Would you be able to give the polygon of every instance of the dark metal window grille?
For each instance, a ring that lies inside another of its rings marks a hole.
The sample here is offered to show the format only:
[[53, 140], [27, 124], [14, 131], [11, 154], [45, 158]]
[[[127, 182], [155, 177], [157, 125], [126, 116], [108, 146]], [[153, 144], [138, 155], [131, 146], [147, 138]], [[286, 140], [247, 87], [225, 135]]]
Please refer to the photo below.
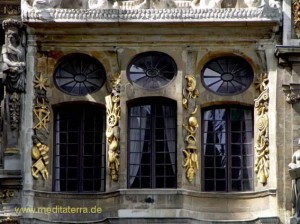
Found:
[[168, 84], [175, 78], [177, 71], [177, 67], [175, 61], [168, 55], [164, 53], [160, 52], [145, 52], [147, 53], [142, 53], [133, 58], [128, 67], [127, 72], [127, 76], [130, 81], [134, 84], [145, 89], [158, 89], [164, 87]]
[[129, 163], [128, 174], [128, 188], [176, 188], [176, 122], [176, 103], [172, 101], [167, 101], [160, 98], [152, 98], [150, 102], [145, 99], [143, 103], [139, 103], [129, 106], [129, 116], [128, 121], [129, 125], [128, 144], [129, 149], [128, 158]]
[[55, 138], [54, 161], [54, 190], [62, 192], [90, 192], [105, 191], [105, 110], [98, 106], [87, 104], [81, 104], [71, 105], [67, 104], [57, 108], [55, 108]]
[[226, 57], [222, 57], [214, 59], [208, 62], [204, 67], [202, 71], [202, 82], [205, 88], [217, 94], [222, 95], [232, 95], [240, 93], [248, 89], [252, 82], [254, 77], [253, 70], [249, 63], [244, 59], [240, 57], [234, 56], [230, 56]]
[[59, 89], [63, 92], [72, 95], [80, 96], [92, 93], [98, 91], [104, 84], [106, 79], [106, 75], [105, 70], [102, 64], [96, 59], [88, 55], [82, 54], [72, 54], [66, 56], [56, 67], [54, 74], [54, 82]]
[[203, 191], [222, 191], [226, 192], [237, 191], [249, 191], [253, 190], [253, 117], [253, 113], [252, 109], [241, 107], [224, 107], [222, 108], [211, 108], [203, 110], [202, 119], [202, 129], [203, 155], [202, 159], [203, 169]]

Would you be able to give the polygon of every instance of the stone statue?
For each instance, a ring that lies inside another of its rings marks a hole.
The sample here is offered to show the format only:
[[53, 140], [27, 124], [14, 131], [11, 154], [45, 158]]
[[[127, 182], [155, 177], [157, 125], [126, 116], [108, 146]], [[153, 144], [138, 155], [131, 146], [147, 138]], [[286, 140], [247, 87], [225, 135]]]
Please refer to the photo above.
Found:
[[3, 21], [3, 27], [5, 31], [5, 43], [2, 47], [2, 52], [3, 64], [2, 69], [4, 77], [3, 78], [4, 85], [6, 86], [6, 90], [8, 93], [19, 92], [25, 92], [25, 87], [26, 79], [25, 74], [26, 70], [25, 65], [25, 46], [24, 48], [25, 40], [25, 36], [23, 31], [22, 33], [23, 24], [16, 20], [9, 19]]
[[191, 7], [194, 8], [249, 8], [258, 7], [262, 6], [262, 0], [193, 0], [191, 4]]
[[89, 9], [107, 9], [112, 8], [111, 4], [107, 1], [109, 0], [88, 0], [88, 5]]
[[292, 180], [292, 203], [294, 210], [294, 216], [298, 218], [300, 218], [300, 175], [300, 149], [299, 149], [293, 154], [292, 158], [292, 162], [288, 165], [290, 177], [294, 180]]

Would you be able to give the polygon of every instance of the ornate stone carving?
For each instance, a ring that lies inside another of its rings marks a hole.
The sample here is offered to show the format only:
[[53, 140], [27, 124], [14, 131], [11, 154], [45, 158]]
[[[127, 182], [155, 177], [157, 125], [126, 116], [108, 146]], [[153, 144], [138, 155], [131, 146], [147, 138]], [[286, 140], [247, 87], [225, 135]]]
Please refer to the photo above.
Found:
[[119, 129], [118, 124], [120, 116], [120, 95], [119, 97], [120, 89], [120, 81], [121, 79], [120, 74], [112, 75], [110, 82], [111, 82], [112, 92], [111, 94], [105, 97], [107, 117], [107, 126], [106, 135], [108, 147], [108, 166], [112, 180], [117, 181], [118, 179], [119, 168], [120, 164], [119, 159]]
[[5, 31], [5, 42], [2, 48], [2, 54], [3, 60], [2, 71], [4, 76], [3, 79], [4, 84], [8, 93], [12, 93], [14, 92], [21, 93], [25, 92], [26, 77], [25, 76], [26, 69], [25, 66], [25, 37], [23, 25], [20, 21], [10, 19], [2, 21], [3, 27]]
[[19, 221], [17, 219], [9, 217], [5, 217], [7, 218], [1, 220], [1, 223], [4, 224], [19, 224]]
[[197, 152], [196, 139], [195, 135], [199, 125], [198, 124], [197, 118], [193, 116], [190, 116], [188, 120], [188, 125], [183, 125], [187, 133], [187, 135], [185, 139], [186, 145], [185, 149], [183, 151], [184, 156], [185, 156], [183, 168], [184, 167], [186, 171], [186, 176], [189, 182], [192, 182], [197, 170], [199, 166]]
[[259, 90], [260, 94], [257, 99], [255, 99], [256, 122], [255, 127], [255, 132], [256, 136], [255, 143], [254, 147], [256, 151], [255, 172], [260, 183], [266, 184], [269, 176], [269, 133], [268, 128], [269, 130], [268, 109], [269, 96], [268, 85], [268, 77], [266, 73], [263, 73], [258, 76], [256, 83], [256, 89]]
[[199, 95], [197, 87], [197, 82], [195, 76], [191, 75], [185, 75], [186, 85], [183, 89], [183, 106], [187, 111], [191, 115], [187, 119], [187, 124], [182, 124], [186, 132], [185, 143], [185, 149], [183, 149], [184, 158], [184, 162], [183, 166], [186, 172], [186, 177], [189, 182], [192, 182], [197, 171], [199, 166], [197, 152], [198, 148], [196, 142], [196, 137], [198, 126], [198, 120], [194, 115], [196, 114], [198, 107], [195, 102], [195, 100]]
[[11, 130], [15, 130], [19, 128], [20, 116], [20, 109], [21, 105], [20, 100], [20, 95], [17, 93], [15, 92], [9, 95], [8, 94], [9, 100], [9, 105], [8, 103], [9, 109], [10, 124]]
[[[151, 7], [158, 7], [150, 10], [142, 8], [141, 2], [131, 1], [120, 1], [117, 7], [109, 9], [47, 9], [47, 13], [49, 14], [49, 19], [59, 22], [78, 21], [88, 22], [99, 21], [123, 22], [132, 21], [145, 21], [149, 22], [173, 21], [204, 21], [214, 19], [214, 21], [234, 20], [238, 21], [242, 20], [255, 20], [260, 21], [266, 19], [279, 22], [281, 19], [281, 15], [278, 8], [273, 8], [268, 5], [255, 8], [230, 8], [225, 10], [213, 8], [204, 8], [192, 6], [190, 1], [174, 1], [175, 7], [170, 6], [171, 3], [164, 2], [156, 3], [156, 6], [148, 6]], [[25, 21], [32, 21], [41, 20], [43, 16], [41, 12], [29, 7], [22, 11], [22, 19]], [[165, 4], [165, 8], [158, 8]], [[136, 9], [139, 5], [140, 9]]]
[[46, 180], [48, 179], [48, 175], [47, 166], [49, 162], [49, 155], [48, 157], [49, 148], [48, 146], [37, 141], [37, 139], [35, 139], [34, 142], [34, 144], [32, 148], [32, 159], [36, 160], [35, 161], [31, 168], [32, 176], [37, 179], [39, 178], [39, 174], [38, 176], [39, 172], [45, 181]]
[[[48, 173], [47, 166], [49, 162], [49, 157], [48, 153], [50, 148], [42, 141], [47, 141], [49, 132], [48, 128], [48, 124], [50, 120], [49, 100], [48, 100], [47, 96], [48, 78], [44, 78], [42, 74], [40, 74], [35, 76], [34, 84], [35, 94], [35, 102], [33, 110], [34, 114], [34, 127], [33, 127], [35, 134], [33, 137], [33, 141], [32, 154], [33, 164], [31, 167], [31, 171], [33, 178], [38, 179], [40, 175], [44, 180], [48, 180]], [[43, 137], [43, 140], [39, 139]]]
[[284, 93], [285, 93], [286, 97], [286, 99], [287, 103], [292, 104], [298, 103], [300, 100], [300, 84], [294, 83], [289, 83], [291, 84], [286, 84], [282, 85]]
[[0, 189], [0, 201], [1, 205], [3, 203], [7, 203], [8, 199], [14, 196], [14, 192], [12, 190], [6, 189]]

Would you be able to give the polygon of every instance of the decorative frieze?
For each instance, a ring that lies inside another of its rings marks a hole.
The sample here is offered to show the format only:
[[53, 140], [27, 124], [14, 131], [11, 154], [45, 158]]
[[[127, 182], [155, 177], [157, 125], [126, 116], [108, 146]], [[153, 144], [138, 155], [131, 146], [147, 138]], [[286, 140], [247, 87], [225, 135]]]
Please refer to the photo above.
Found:
[[269, 112], [268, 114], [269, 106], [269, 100], [268, 77], [268, 73], [261, 73], [257, 78], [256, 84], [256, 88], [260, 94], [255, 100], [255, 109], [256, 113], [255, 128], [255, 143], [254, 145], [256, 153], [255, 170], [259, 182], [266, 185], [269, 174], [269, 118], [268, 120]]
[[121, 78], [120, 74], [115, 74], [111, 76], [110, 82], [112, 89], [111, 94], [107, 95], [105, 98], [107, 118], [107, 123], [106, 136], [108, 147], [108, 169], [110, 170], [111, 180], [117, 181], [118, 179], [120, 162], [119, 159], [119, 129], [118, 125], [120, 117], [120, 84]]
[[21, 15], [21, 8], [19, 4], [16, 4], [0, 3], [0, 16], [12, 16]]
[[25, 21], [40, 21], [51, 20], [63, 22], [75, 21], [88, 22], [104, 21], [117, 22], [140, 21], [149, 22], [171, 21], [222, 21], [226, 20], [235, 21], [247, 20], [254, 21], [280, 21], [281, 19], [279, 9], [266, 6], [258, 8], [229, 8], [225, 9], [219, 8], [191, 8], [191, 6], [184, 8], [174, 8], [152, 9], [133, 9], [135, 8], [123, 9], [121, 5], [120, 9], [56, 9], [52, 8], [43, 10], [36, 10], [33, 8], [25, 8], [22, 12], [22, 19]]

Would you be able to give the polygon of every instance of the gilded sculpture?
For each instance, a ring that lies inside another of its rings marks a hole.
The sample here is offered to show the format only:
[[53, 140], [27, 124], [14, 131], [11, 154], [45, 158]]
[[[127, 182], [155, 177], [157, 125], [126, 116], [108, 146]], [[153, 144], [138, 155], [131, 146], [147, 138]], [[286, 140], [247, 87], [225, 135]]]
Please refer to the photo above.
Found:
[[292, 6], [292, 10], [293, 14], [294, 24], [296, 35], [299, 39], [300, 38], [300, 34], [299, 30], [300, 26], [300, 0], [294, 0]]
[[197, 153], [196, 138], [195, 139], [196, 132], [199, 126], [196, 117], [192, 116], [190, 116], [188, 120], [188, 125], [183, 125], [188, 135], [187, 135], [185, 139], [186, 145], [185, 149], [183, 151], [185, 157], [183, 166], [186, 170], [186, 176], [189, 182], [192, 182], [193, 179], [199, 166]]
[[106, 137], [108, 145], [108, 166], [112, 180], [117, 181], [118, 179], [119, 168], [120, 164], [119, 157], [119, 130], [118, 123], [120, 116], [120, 98], [119, 94], [120, 90], [120, 81], [121, 79], [119, 73], [111, 76], [110, 82], [112, 89], [111, 94], [106, 96], [105, 98], [107, 117], [107, 122]]
[[255, 131], [256, 135], [255, 144], [254, 146], [256, 151], [255, 172], [260, 183], [266, 184], [269, 176], [269, 133], [268, 104], [269, 100], [268, 83], [268, 75], [264, 73], [259, 75], [257, 80], [256, 85], [257, 90], [259, 90], [260, 94], [257, 99], [255, 99], [256, 120]]
[[192, 75], [185, 75], [186, 83], [186, 87], [183, 88], [183, 106], [190, 114], [187, 120], [187, 124], [183, 124], [183, 127], [186, 132], [185, 143], [185, 149], [183, 149], [184, 158], [184, 162], [183, 167], [186, 173], [186, 177], [189, 182], [192, 182], [197, 171], [199, 167], [197, 151], [196, 138], [197, 130], [199, 126], [197, 118], [194, 115], [196, 114], [198, 107], [195, 103], [195, 100], [199, 95], [196, 78]]
[[48, 179], [48, 175], [47, 166], [49, 162], [49, 155], [48, 157], [49, 148], [47, 145], [40, 143], [42, 142], [36, 142], [32, 148], [32, 159], [36, 160], [35, 161], [31, 168], [32, 176], [37, 179], [39, 178], [39, 175], [38, 174], [40, 173], [43, 179], [46, 180]]
[[48, 126], [50, 119], [49, 101], [47, 97], [48, 78], [44, 78], [42, 74], [40, 74], [35, 76], [35, 80], [33, 81], [34, 85], [35, 93], [35, 102], [33, 110], [34, 116], [34, 125], [33, 127], [35, 134], [33, 137], [33, 146], [31, 152], [32, 157], [33, 161], [33, 165], [31, 167], [31, 171], [33, 178], [38, 179], [41, 175], [44, 180], [48, 180], [48, 173], [47, 166], [49, 162], [49, 157], [48, 153], [49, 151], [49, 147], [41, 141], [38, 136], [44, 137], [44, 141], [47, 141], [47, 137], [49, 133]]

